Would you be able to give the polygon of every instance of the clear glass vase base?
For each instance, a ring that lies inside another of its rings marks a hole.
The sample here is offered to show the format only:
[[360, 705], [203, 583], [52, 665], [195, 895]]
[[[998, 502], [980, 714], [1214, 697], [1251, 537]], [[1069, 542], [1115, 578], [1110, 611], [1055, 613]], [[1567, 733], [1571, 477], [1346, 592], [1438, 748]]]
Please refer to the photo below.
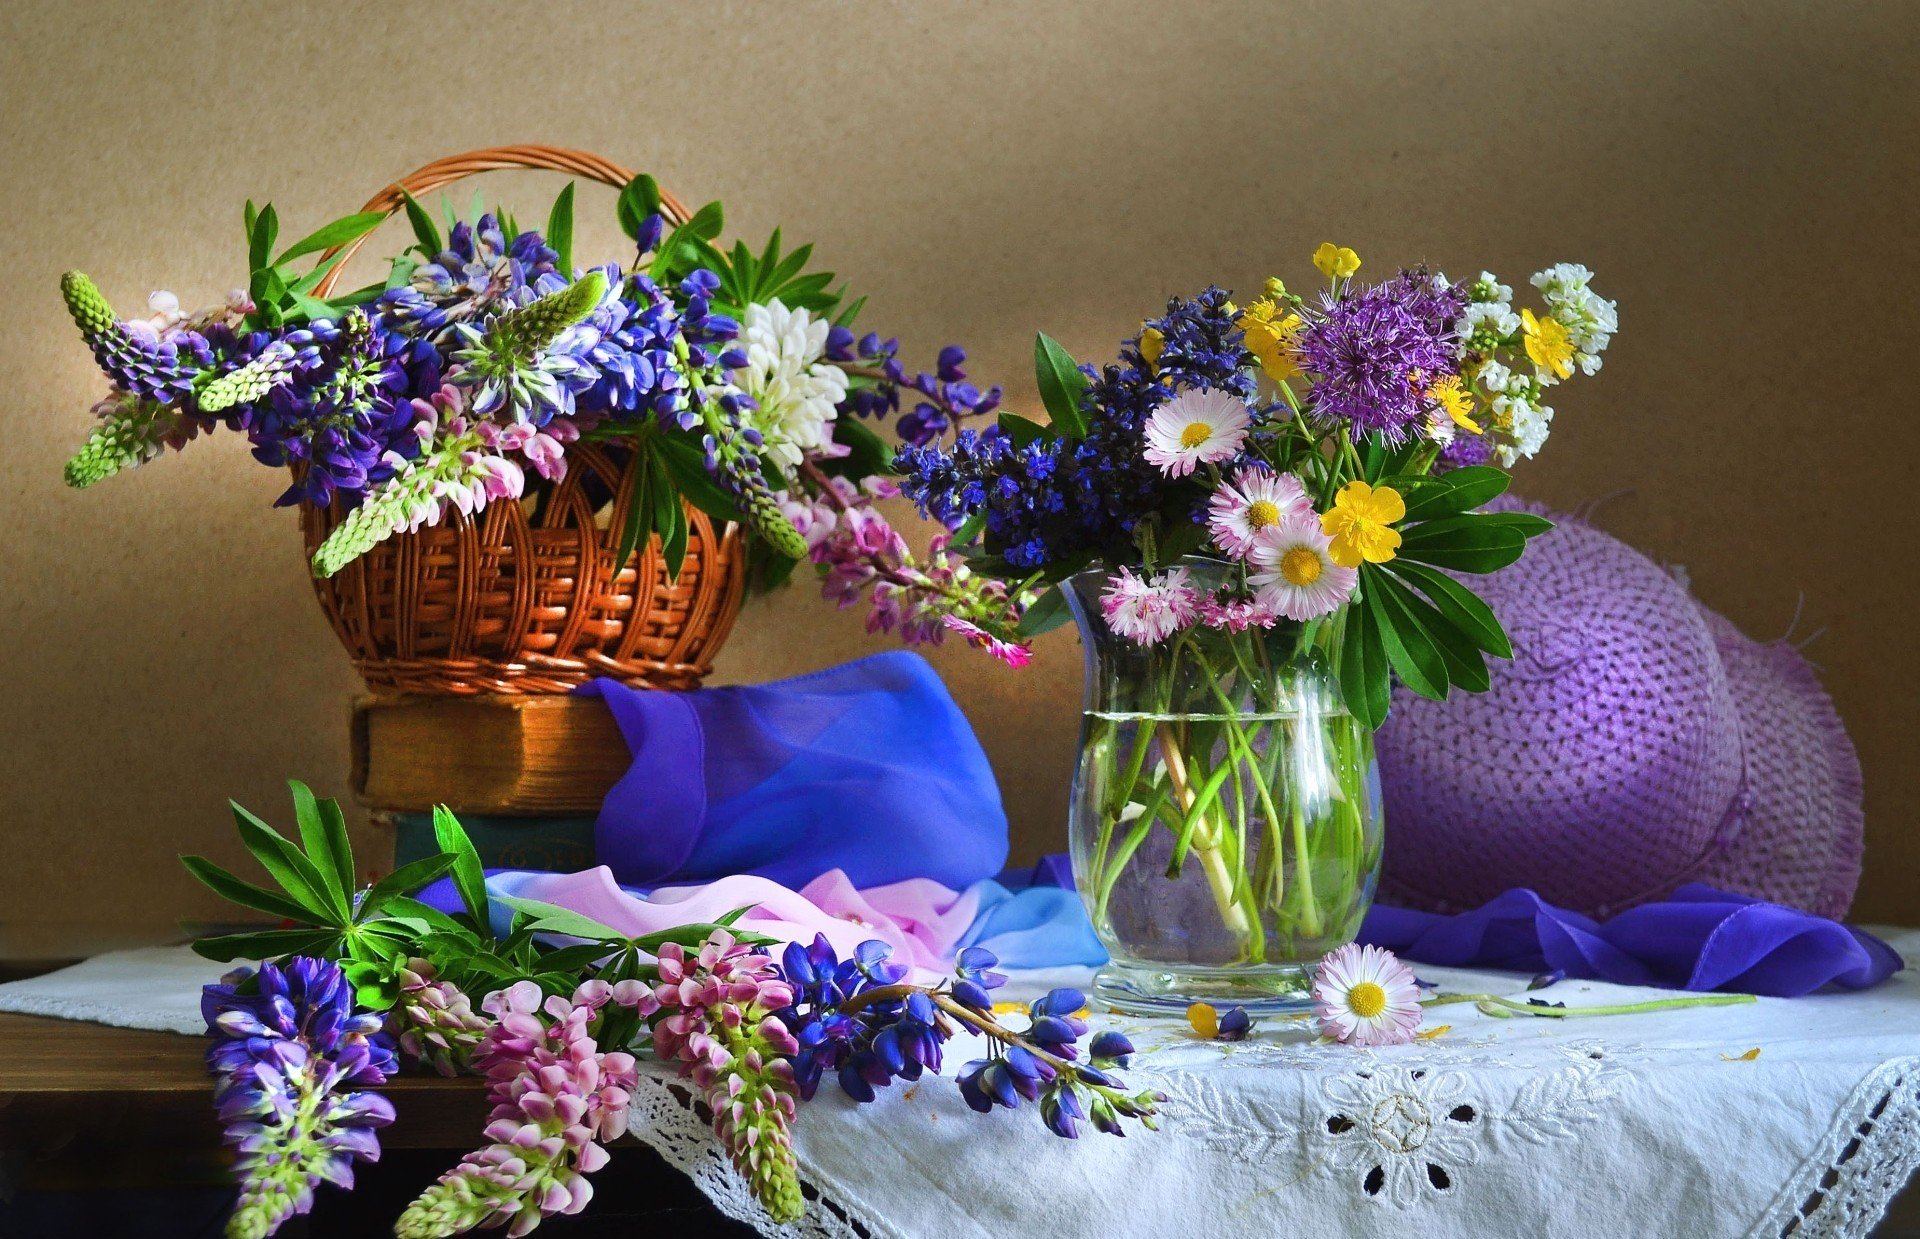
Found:
[[1223, 1010], [1241, 1005], [1252, 1015], [1295, 1014], [1311, 1010], [1312, 973], [1303, 966], [1264, 967], [1257, 969], [1198, 969], [1109, 964], [1095, 976], [1093, 997], [1096, 1002], [1132, 1015], [1184, 1017], [1189, 1006], [1203, 1002]]

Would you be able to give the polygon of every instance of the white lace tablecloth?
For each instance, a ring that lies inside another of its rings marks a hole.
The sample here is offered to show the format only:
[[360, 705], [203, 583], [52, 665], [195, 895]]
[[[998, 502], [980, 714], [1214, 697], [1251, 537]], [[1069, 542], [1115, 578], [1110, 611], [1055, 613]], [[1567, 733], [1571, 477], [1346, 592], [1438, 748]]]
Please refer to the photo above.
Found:
[[[1373, 1052], [1313, 1043], [1298, 1022], [1264, 1021], [1244, 1043], [1201, 1042], [1176, 1023], [1098, 1015], [1096, 1025], [1123, 1028], [1142, 1051], [1127, 1081], [1166, 1092], [1162, 1131], [1060, 1140], [1030, 1111], [973, 1115], [946, 1079], [895, 1088], [860, 1107], [827, 1086], [801, 1111], [795, 1142], [810, 1203], [803, 1223], [773, 1228], [721, 1156], [680, 1082], [661, 1072], [643, 1078], [633, 1133], [691, 1176], [721, 1209], [776, 1236], [995, 1237], [1032, 1232], [1058, 1239], [1150, 1235], [1488, 1234], [1753, 1236], [1864, 1236], [1920, 1162], [1920, 975], [1908, 970], [1874, 990], [1725, 1007], [1570, 1020], [1490, 1018], [1465, 1005], [1433, 1009], [1428, 1020], [1451, 1025], [1435, 1039]], [[0, 1008], [134, 1026], [198, 1032], [197, 984], [220, 970], [177, 949], [115, 953], [46, 977], [0, 986]], [[1542, 995], [1572, 1006], [1634, 1001], [1670, 992], [1564, 981]], [[1524, 977], [1418, 967], [1447, 992], [1523, 993]], [[1085, 982], [1085, 973], [1015, 974], [1017, 990]], [[1920, 961], [1920, 930], [1884, 933], [1910, 962]], [[979, 1047], [962, 1037], [948, 1047], [949, 1075]]]

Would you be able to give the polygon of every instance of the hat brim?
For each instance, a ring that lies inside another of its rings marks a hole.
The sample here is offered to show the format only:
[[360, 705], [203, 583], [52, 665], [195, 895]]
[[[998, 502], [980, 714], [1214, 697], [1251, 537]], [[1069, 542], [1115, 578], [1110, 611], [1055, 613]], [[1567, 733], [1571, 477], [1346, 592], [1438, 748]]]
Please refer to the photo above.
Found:
[[1701, 606], [1723, 663], [1742, 731], [1745, 776], [1743, 820], [1728, 842], [1708, 857], [1690, 879], [1838, 919], [1844, 915], [1858, 887], [1864, 847], [1863, 780], [1857, 753], [1835, 708], [1812, 667], [1789, 643], [1756, 643], [1723, 618]]

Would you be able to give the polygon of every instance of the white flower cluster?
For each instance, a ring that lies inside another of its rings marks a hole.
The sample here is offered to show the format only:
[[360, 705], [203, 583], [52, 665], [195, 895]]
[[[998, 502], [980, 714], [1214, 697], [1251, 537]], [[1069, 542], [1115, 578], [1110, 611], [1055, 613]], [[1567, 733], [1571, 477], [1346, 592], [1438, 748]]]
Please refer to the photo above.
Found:
[[1618, 329], [1617, 304], [1594, 293], [1589, 286], [1593, 273], [1582, 264], [1560, 263], [1534, 275], [1530, 281], [1541, 293], [1552, 315], [1566, 330], [1575, 350], [1574, 360], [1584, 374], [1592, 375], [1601, 367], [1600, 355]]
[[828, 447], [837, 405], [846, 399], [848, 380], [841, 368], [821, 361], [831, 324], [799, 308], [789, 309], [777, 298], [766, 304], [748, 304], [738, 342], [748, 356], [746, 366], [733, 372], [732, 382], [758, 405], [743, 420], [763, 438], [761, 455], [790, 477], [806, 453]]
[[1487, 351], [1487, 346], [1510, 338], [1521, 330], [1521, 320], [1511, 306], [1512, 288], [1500, 283], [1492, 273], [1483, 271], [1475, 282], [1468, 286], [1469, 299], [1465, 308], [1462, 330], [1470, 342], [1478, 343], [1482, 351]]
[[1510, 467], [1519, 459], [1533, 457], [1545, 443], [1549, 433], [1553, 410], [1541, 402], [1541, 387], [1536, 377], [1516, 372], [1495, 359], [1488, 358], [1480, 362], [1472, 377], [1476, 385], [1489, 401], [1492, 422], [1498, 431], [1495, 453], [1503, 466]]

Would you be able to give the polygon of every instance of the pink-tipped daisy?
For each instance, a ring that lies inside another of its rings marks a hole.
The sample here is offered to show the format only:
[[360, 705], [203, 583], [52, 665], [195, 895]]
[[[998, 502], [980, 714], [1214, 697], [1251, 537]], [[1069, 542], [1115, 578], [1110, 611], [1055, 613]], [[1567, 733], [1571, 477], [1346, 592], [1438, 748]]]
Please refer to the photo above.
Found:
[[1031, 650], [1028, 646], [997, 637], [975, 623], [953, 615], [942, 616], [942, 624], [949, 630], [965, 638], [969, 643], [1014, 668], [1025, 667], [1031, 660]]
[[1175, 568], [1150, 578], [1140, 577], [1124, 566], [1110, 578], [1101, 600], [1102, 613], [1110, 629], [1117, 635], [1141, 645], [1157, 644], [1181, 629], [1190, 625], [1200, 616], [1201, 595], [1189, 582], [1190, 572], [1185, 568]]
[[1294, 621], [1304, 621], [1331, 613], [1350, 598], [1358, 578], [1357, 569], [1338, 565], [1330, 555], [1331, 541], [1318, 518], [1308, 512], [1258, 530], [1247, 558], [1259, 569], [1248, 579], [1257, 599], [1272, 610]]
[[1319, 1027], [1324, 1036], [1345, 1043], [1363, 1046], [1403, 1044], [1412, 1041], [1423, 1014], [1413, 971], [1390, 952], [1370, 945], [1348, 944], [1326, 955], [1315, 970], [1313, 995]]
[[1208, 626], [1238, 633], [1251, 627], [1270, 628], [1280, 619], [1279, 613], [1258, 598], [1239, 599], [1223, 595], [1204, 597], [1200, 605], [1200, 621]]
[[1209, 525], [1218, 546], [1232, 556], [1244, 558], [1252, 546], [1255, 536], [1261, 529], [1276, 525], [1290, 517], [1313, 514], [1312, 506], [1299, 479], [1291, 473], [1277, 473], [1256, 465], [1238, 469], [1230, 481], [1222, 485], [1209, 500]]
[[1186, 390], [1152, 411], [1145, 428], [1146, 459], [1171, 477], [1185, 477], [1201, 464], [1220, 463], [1239, 453], [1251, 422], [1246, 402], [1230, 392], [1210, 390]]

